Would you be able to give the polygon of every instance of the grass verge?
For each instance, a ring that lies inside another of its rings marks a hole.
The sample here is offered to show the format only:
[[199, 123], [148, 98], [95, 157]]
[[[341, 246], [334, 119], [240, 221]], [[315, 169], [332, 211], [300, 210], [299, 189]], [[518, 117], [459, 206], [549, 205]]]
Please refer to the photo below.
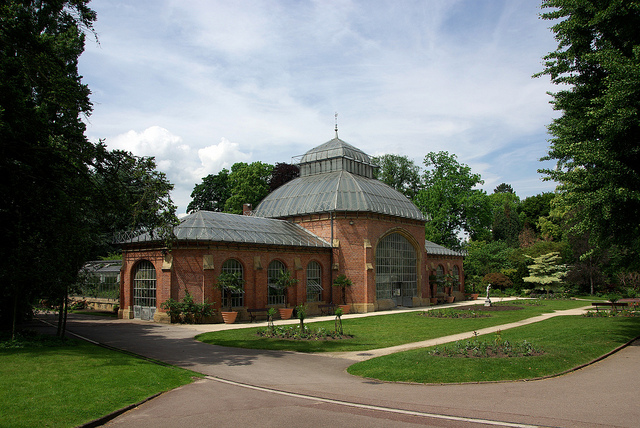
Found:
[[175, 367], [163, 366], [129, 355], [72, 339], [62, 341], [37, 339], [21, 343], [22, 347], [11, 347], [11, 341], [0, 342], [0, 426], [21, 427], [45, 426], [50, 427], [74, 427], [105, 415], [153, 395], [191, 382], [193, 377], [202, 376], [197, 373]]
[[[475, 358], [430, 356], [427, 352], [433, 348], [418, 349], [385, 356], [354, 364], [347, 369], [349, 373], [358, 376], [388, 381], [395, 381], [425, 383], [448, 383], [528, 379], [558, 374], [589, 362], [624, 344], [640, 335], [640, 317], [587, 318], [579, 316], [564, 316], [501, 332], [502, 339], [514, 342], [528, 341], [544, 351], [544, 355], [521, 357], [497, 358]], [[478, 337], [492, 342], [495, 334]]]
[[[195, 338], [206, 343], [223, 346], [257, 349], [288, 350], [303, 352], [329, 352], [362, 351], [421, 341], [453, 334], [477, 330], [483, 328], [512, 322], [554, 311], [587, 306], [587, 302], [568, 300], [542, 300], [538, 306], [525, 306], [522, 310], [498, 312], [492, 312], [490, 318], [444, 319], [424, 317], [422, 311], [358, 318], [343, 318], [344, 333], [353, 336], [351, 339], [324, 341], [289, 340], [260, 337], [256, 334], [257, 328], [236, 329], [200, 334]], [[309, 327], [315, 329], [322, 328], [329, 330], [334, 330], [334, 321], [304, 323]], [[298, 328], [294, 324], [291, 328]]]

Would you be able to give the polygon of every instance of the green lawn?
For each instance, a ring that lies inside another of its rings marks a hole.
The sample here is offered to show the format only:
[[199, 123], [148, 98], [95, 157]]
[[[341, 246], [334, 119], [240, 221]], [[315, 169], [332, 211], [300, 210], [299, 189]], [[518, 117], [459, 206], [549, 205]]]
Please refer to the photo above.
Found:
[[[587, 306], [589, 302], [568, 300], [542, 300], [540, 306], [526, 306], [521, 310], [498, 312], [491, 312], [491, 317], [460, 319], [437, 319], [423, 316], [421, 311], [397, 314], [382, 315], [360, 318], [343, 318], [344, 332], [354, 336], [350, 339], [327, 341], [308, 341], [286, 340], [259, 337], [256, 333], [257, 328], [238, 329], [200, 334], [195, 338], [206, 343], [224, 346], [258, 349], [289, 350], [304, 352], [327, 352], [362, 351], [420, 341], [512, 322], [548, 312]], [[304, 323], [312, 328], [334, 329], [334, 321]]]
[[[563, 316], [533, 324], [503, 331], [501, 335], [503, 340], [514, 342], [528, 341], [545, 351], [544, 355], [523, 357], [497, 358], [473, 358], [432, 356], [427, 353], [434, 347], [403, 352], [377, 358], [354, 364], [348, 368], [348, 372], [354, 375], [389, 381], [399, 381], [425, 383], [469, 382], [526, 379], [557, 374], [591, 361], [640, 335], [640, 317], [587, 318], [579, 316]], [[477, 337], [480, 340], [494, 341], [495, 334]]]
[[202, 375], [182, 369], [160, 365], [132, 356], [79, 341], [71, 341], [73, 345], [55, 344], [41, 347], [27, 346], [23, 348], [0, 348], [0, 427], [73, 427], [105, 415], [131, 404], [138, 402], [156, 393], [166, 391], [191, 382], [193, 377]]

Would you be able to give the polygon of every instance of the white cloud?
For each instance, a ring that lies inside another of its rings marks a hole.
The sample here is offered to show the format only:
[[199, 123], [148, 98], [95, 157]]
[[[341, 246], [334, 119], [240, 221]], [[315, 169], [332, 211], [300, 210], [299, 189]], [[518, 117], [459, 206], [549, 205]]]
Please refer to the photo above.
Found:
[[229, 169], [235, 162], [249, 162], [252, 154], [241, 151], [239, 144], [234, 143], [223, 137], [219, 143], [200, 148], [191, 147], [185, 143], [182, 137], [173, 134], [168, 130], [159, 126], [152, 126], [140, 132], [133, 130], [106, 140], [108, 147], [112, 149], [119, 149], [128, 151], [137, 156], [154, 156], [156, 163], [157, 169], [165, 173], [169, 181], [175, 186], [172, 196], [174, 202], [178, 204], [182, 212], [190, 201], [190, 194], [194, 186], [206, 175], [218, 173], [223, 167]]
[[176, 186], [174, 197], [184, 211], [192, 188], [204, 176], [240, 161], [286, 162], [333, 137], [333, 112], [339, 112], [340, 137], [370, 154], [393, 153], [410, 156], [419, 164], [428, 151], [448, 150], [490, 182], [509, 182], [517, 192], [536, 193], [538, 160], [546, 149], [545, 127], [554, 115], [545, 92], [552, 89], [547, 79], [531, 79], [531, 75], [542, 69], [541, 57], [556, 46], [547, 22], [538, 19], [538, 4], [528, 1], [491, 2], [438, 0], [405, 2], [342, 0], [320, 0], [309, 2], [267, 1], [159, 1], [93, 0], [91, 6], [98, 12], [99, 47], [89, 43], [80, 61], [80, 70], [93, 92], [94, 113], [87, 125], [91, 139], [106, 138], [110, 147], [121, 145], [139, 155], [155, 155], [158, 165]]
[[195, 175], [198, 178], [202, 178], [209, 174], [218, 172], [224, 168], [230, 169], [233, 164], [239, 162], [248, 162], [251, 158], [251, 154], [244, 153], [239, 150], [239, 144], [231, 142], [225, 138], [222, 138], [220, 143], [216, 145], [211, 145], [198, 150], [198, 156], [202, 166], [196, 170]]
[[137, 156], [154, 156], [158, 158], [166, 157], [168, 153], [181, 148], [182, 144], [182, 139], [178, 136], [173, 135], [168, 130], [158, 126], [152, 126], [141, 132], [131, 130], [123, 134], [117, 136], [107, 142], [110, 147], [116, 149], [127, 150]]

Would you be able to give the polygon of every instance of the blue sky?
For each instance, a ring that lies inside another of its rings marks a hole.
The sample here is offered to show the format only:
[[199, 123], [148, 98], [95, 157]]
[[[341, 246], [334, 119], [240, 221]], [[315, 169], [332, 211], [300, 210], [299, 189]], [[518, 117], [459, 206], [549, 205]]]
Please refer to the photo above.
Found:
[[548, 21], [541, 20], [538, 0], [309, 1], [195, 1], [93, 0], [99, 45], [89, 38], [79, 64], [81, 75], [92, 91], [94, 112], [87, 120], [87, 134], [91, 140], [105, 139], [108, 147], [128, 150], [139, 156], [153, 156], [175, 187], [172, 197], [180, 213], [184, 213], [194, 186], [205, 176], [240, 161], [285, 162], [334, 137], [334, 112], [338, 112], [339, 137], [371, 155], [392, 154], [407, 155], [420, 165], [427, 152], [447, 150], [482, 176], [488, 193], [503, 181], [510, 184], [521, 198], [553, 190], [554, 183], [542, 181], [536, 170], [545, 165], [538, 161], [548, 150], [546, 127], [556, 115], [546, 92], [555, 90], [547, 77], [531, 78], [543, 68], [542, 57], [557, 47]]

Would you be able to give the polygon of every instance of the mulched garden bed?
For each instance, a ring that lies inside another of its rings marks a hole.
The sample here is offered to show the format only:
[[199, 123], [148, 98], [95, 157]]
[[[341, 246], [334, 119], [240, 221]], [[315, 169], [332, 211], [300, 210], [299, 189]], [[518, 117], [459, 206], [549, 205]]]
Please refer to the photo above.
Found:
[[256, 333], [257, 336], [265, 338], [270, 338], [286, 340], [307, 341], [331, 341], [349, 339], [353, 338], [353, 335], [341, 334], [333, 330], [319, 329], [309, 329], [307, 326], [302, 333], [298, 326], [275, 326], [271, 328], [261, 328]]
[[499, 305], [486, 306], [481, 305], [473, 305], [469, 306], [462, 306], [455, 308], [456, 310], [475, 311], [502, 311], [521, 310], [525, 308], [523, 306]]

